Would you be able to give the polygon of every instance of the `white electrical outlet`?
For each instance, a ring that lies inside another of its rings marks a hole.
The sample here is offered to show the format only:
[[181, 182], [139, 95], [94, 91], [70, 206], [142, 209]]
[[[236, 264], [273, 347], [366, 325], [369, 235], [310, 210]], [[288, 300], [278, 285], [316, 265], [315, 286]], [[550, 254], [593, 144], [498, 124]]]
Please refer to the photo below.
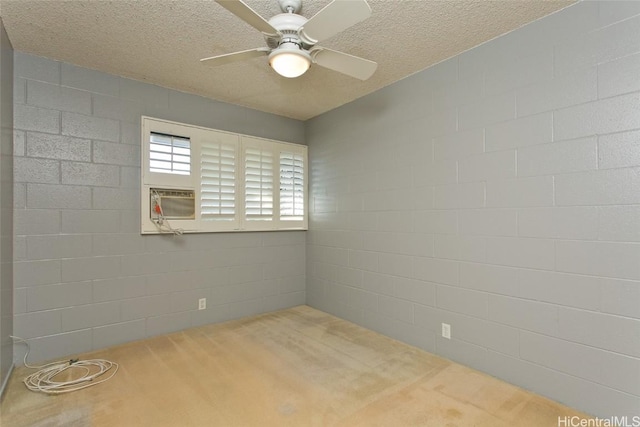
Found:
[[206, 298], [200, 298], [198, 302], [198, 310], [202, 310], [206, 309]]
[[449, 324], [443, 323], [442, 324], [442, 337], [446, 338], [447, 339], [451, 339], [451, 327]]

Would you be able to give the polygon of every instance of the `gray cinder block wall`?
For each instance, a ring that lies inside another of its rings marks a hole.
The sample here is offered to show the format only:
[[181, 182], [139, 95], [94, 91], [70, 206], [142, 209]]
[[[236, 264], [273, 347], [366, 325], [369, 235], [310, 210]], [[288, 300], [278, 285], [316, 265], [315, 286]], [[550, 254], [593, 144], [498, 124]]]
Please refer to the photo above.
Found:
[[[311, 163], [311, 215], [307, 243], [307, 301], [310, 305], [485, 372], [593, 414], [604, 416], [640, 415], [640, 2], [582, 2], [464, 53], [306, 123]], [[441, 323], [451, 324], [452, 340], [441, 338]]]
[[13, 328], [13, 205], [13, 93], [13, 50], [0, 18], [0, 397], [12, 368], [13, 350], [12, 338]]
[[[180, 236], [140, 236], [140, 115], [144, 115], [289, 142], [304, 143], [304, 126], [302, 122], [219, 102], [42, 58], [15, 52], [15, 335], [26, 338], [32, 346], [31, 361], [40, 361], [200, 325], [302, 304], [305, 300], [305, 232], [226, 233], [188, 235]], [[207, 297], [207, 310], [197, 311], [198, 298]], [[16, 363], [21, 363], [24, 346], [16, 345]]]

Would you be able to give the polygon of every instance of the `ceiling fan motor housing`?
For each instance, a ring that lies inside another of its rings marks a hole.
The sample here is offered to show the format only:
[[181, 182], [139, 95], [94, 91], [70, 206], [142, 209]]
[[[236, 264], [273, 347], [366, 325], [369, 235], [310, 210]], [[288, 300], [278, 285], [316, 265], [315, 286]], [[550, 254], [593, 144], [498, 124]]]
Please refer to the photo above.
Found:
[[268, 46], [273, 49], [277, 48], [280, 44], [287, 43], [294, 43], [299, 45], [303, 49], [308, 49], [310, 46], [303, 43], [298, 34], [299, 29], [307, 22], [307, 18], [293, 13], [284, 13], [273, 16], [268, 22], [271, 25], [281, 33], [283, 37], [277, 37], [265, 36]]

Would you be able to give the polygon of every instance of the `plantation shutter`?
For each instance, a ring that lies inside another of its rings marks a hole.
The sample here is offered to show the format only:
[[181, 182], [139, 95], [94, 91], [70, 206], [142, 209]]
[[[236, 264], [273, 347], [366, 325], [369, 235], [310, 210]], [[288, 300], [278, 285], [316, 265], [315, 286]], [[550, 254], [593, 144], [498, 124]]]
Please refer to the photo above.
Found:
[[247, 145], [244, 150], [245, 217], [246, 220], [272, 220], [274, 205], [273, 201], [274, 195], [274, 154], [272, 149], [261, 146]]
[[236, 140], [226, 141], [221, 138], [202, 142], [201, 149], [200, 211], [202, 221], [231, 221], [236, 219], [237, 207], [236, 199], [237, 195], [236, 184], [237, 159]]
[[282, 151], [280, 155], [280, 220], [287, 221], [299, 221], [304, 219], [304, 201], [305, 197], [304, 190], [305, 186], [304, 179], [304, 156], [300, 153], [288, 152]]

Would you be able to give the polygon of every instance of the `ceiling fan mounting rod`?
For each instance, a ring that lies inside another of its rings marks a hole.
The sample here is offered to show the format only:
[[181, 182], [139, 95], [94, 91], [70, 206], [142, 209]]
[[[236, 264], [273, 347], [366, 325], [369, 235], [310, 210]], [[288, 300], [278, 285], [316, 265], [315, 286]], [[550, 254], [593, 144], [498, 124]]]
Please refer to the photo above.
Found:
[[280, 9], [285, 13], [293, 13], [297, 14], [301, 10], [302, 6], [302, 0], [278, 0], [279, 6], [280, 4]]

